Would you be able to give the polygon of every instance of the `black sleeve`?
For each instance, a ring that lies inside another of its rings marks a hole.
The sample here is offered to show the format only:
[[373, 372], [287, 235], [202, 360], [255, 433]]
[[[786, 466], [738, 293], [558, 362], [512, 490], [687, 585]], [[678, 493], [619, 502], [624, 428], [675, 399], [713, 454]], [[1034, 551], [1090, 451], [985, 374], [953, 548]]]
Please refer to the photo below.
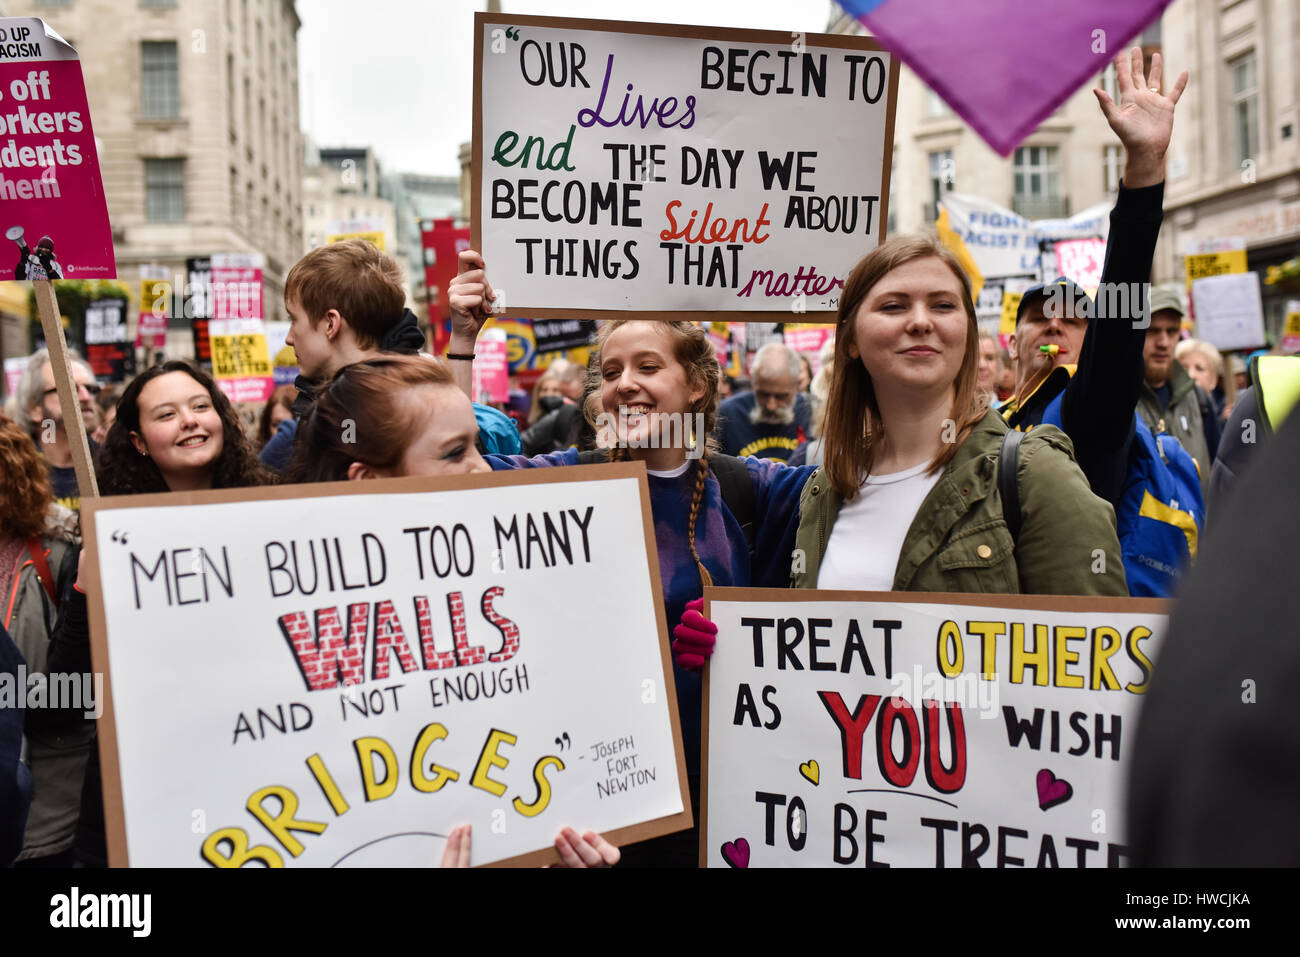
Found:
[[1206, 514], [1216, 520], [1238, 481], [1243, 475], [1258, 446], [1266, 437], [1260, 427], [1259, 409], [1254, 388], [1249, 387], [1240, 393], [1228, 422], [1224, 425], [1211, 472], [1209, 496]]
[[554, 451], [554, 437], [559, 414], [562, 408], [545, 415], [534, 424], [522, 433], [520, 437], [523, 454], [529, 457]]
[[[32, 783], [30, 773], [20, 763], [20, 759], [25, 711], [10, 707], [0, 708], [0, 868], [7, 868], [22, 848], [24, 827], [32, 797]], [[23, 656], [4, 627], [0, 624], [0, 673], [16, 684], [20, 667], [25, 665]]]
[[1300, 568], [1295, 559], [1295, 543], [1300, 536], [1300, 504], [1296, 500], [1294, 476], [1300, 472], [1300, 419], [1292, 417], [1264, 448], [1255, 448], [1259, 459], [1204, 537], [1197, 562], [1183, 581], [1138, 719], [1131, 755], [1128, 831], [1133, 867], [1225, 867], [1294, 866], [1300, 862], [1300, 828], [1296, 827], [1295, 768], [1300, 766], [1300, 736], [1293, 733], [1300, 716], [1300, 698], [1293, 693], [1300, 680], [1300, 645], [1295, 639], [1296, 597]]
[[1203, 428], [1210, 460], [1206, 467], [1210, 467], [1215, 460], [1222, 433], [1220, 423], [1213, 400], [1201, 387], [1195, 386], [1199, 407], [1201, 412]]
[[1106, 255], [1092, 321], [1085, 335], [1076, 372], [1067, 387], [1062, 402], [1062, 425], [1074, 444], [1077, 459], [1096, 495], [1113, 502], [1122, 492], [1129, 450], [1134, 434], [1134, 414], [1144, 376], [1143, 351], [1148, 323], [1140, 319], [1146, 312], [1146, 294], [1161, 223], [1164, 183], [1133, 190], [1121, 185], [1115, 206], [1111, 212]]

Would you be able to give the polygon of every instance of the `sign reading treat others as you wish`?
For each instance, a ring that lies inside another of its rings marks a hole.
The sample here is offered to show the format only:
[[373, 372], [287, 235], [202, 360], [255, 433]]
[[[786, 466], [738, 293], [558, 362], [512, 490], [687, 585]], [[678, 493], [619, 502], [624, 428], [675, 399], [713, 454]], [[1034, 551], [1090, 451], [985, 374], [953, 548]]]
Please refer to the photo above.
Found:
[[871, 38], [490, 14], [476, 14], [472, 243], [483, 255], [503, 308], [540, 318], [659, 317], [772, 321], [788, 314], [834, 312], [849, 270], [885, 237], [898, 63]]
[[691, 820], [645, 475], [640, 465], [625, 464], [444, 479], [409, 479], [99, 499], [86, 504], [94, 665], [107, 679], [100, 739], [110, 862], [115, 866], [437, 866], [451, 827], [472, 824], [473, 863], [556, 863], [555, 837], [566, 824], [625, 844], [687, 828]]
[[706, 867], [1116, 867], [1128, 865], [1125, 784], [1138, 715], [1166, 629], [1168, 603], [1151, 599], [706, 589], [707, 615], [719, 628], [705, 696], [706, 745], [701, 858]]

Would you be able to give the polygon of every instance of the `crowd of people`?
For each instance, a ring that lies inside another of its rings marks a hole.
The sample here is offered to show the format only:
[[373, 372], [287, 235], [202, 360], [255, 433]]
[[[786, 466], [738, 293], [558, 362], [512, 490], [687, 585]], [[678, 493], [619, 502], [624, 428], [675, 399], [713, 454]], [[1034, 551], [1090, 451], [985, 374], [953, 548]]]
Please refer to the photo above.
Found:
[[[295, 386], [277, 389], [251, 435], [211, 376], [190, 362], [172, 360], [147, 369], [110, 400], [83, 362], [73, 364], [82, 421], [91, 440], [101, 494], [120, 495], [559, 467], [625, 459], [645, 464], [693, 809], [699, 821], [702, 665], [715, 653], [717, 626], [702, 615], [702, 589], [714, 585], [905, 591], [1104, 596], [1174, 594], [1178, 568], [1164, 580], [1135, 569], [1133, 549], [1164, 547], [1130, 507], [1135, 490], [1149, 494], [1191, 461], [1191, 487], [1161, 513], [1190, 563], [1200, 523], [1222, 505], [1255, 452], [1232, 425], [1245, 406], [1277, 432], [1289, 408], [1287, 387], [1264, 387], [1267, 377], [1289, 375], [1260, 359], [1238, 370], [1207, 343], [1184, 338], [1182, 293], [1162, 286], [1121, 311], [1063, 278], [1025, 292], [1007, 350], [978, 328], [969, 279], [953, 252], [932, 236], [895, 236], [868, 253], [847, 276], [832, 337], [813, 360], [776, 341], [753, 353], [746, 382], [725, 377], [708, 334], [695, 322], [667, 319], [604, 321], [587, 366], [557, 360], [536, 383], [522, 434], [502, 411], [471, 401], [472, 367], [477, 339], [495, 298], [482, 255], [466, 250], [449, 291], [453, 325], [446, 358], [429, 357], [392, 260], [370, 244], [355, 240], [318, 248], [292, 267], [284, 290], [301, 375]], [[34, 354], [0, 425], [0, 668], [23, 659], [32, 670], [91, 671], [75, 512], [80, 495], [48, 354]], [[94, 724], [80, 715], [23, 713], [0, 711], [0, 863], [102, 866], [106, 858]], [[1162, 93], [1158, 53], [1147, 78], [1137, 54], [1120, 58], [1120, 105], [1099, 91], [1100, 107], [1125, 149], [1125, 168], [1111, 220], [1102, 284], [1146, 286], [1162, 218], [1164, 156], [1186, 73]], [[618, 849], [597, 834], [566, 829], [555, 838], [560, 859], [573, 866], [695, 866], [698, 828]], [[471, 831], [458, 826], [448, 839], [445, 866], [468, 863]], [[1159, 480], [1134, 468], [1149, 447], [1164, 464]], [[27, 744], [21, 762], [5, 748], [21, 737]], [[1220, 477], [1215, 455], [1232, 460]]]

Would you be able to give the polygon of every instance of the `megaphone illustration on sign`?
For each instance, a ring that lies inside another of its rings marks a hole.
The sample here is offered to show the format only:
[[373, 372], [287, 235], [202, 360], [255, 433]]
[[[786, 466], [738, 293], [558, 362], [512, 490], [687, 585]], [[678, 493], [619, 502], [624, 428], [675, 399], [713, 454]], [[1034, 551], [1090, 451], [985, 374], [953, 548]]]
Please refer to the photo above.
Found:
[[5, 234], [6, 238], [12, 241], [19, 242], [23, 239], [24, 233], [24, 227], [16, 225], [9, 228]]

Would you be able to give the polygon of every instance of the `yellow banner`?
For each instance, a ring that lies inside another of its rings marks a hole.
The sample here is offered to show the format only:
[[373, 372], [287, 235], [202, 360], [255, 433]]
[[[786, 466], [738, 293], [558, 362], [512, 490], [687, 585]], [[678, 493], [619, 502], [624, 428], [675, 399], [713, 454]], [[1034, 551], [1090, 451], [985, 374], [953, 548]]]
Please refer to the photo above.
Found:
[[1194, 280], [1212, 276], [1234, 273], [1245, 273], [1247, 269], [1247, 254], [1245, 249], [1222, 252], [1191, 255], [1185, 257], [1186, 284], [1189, 288]]
[[1004, 291], [1002, 309], [1002, 313], [999, 330], [999, 334], [1010, 335], [1015, 334], [1017, 310], [1023, 294], [1019, 292]]
[[369, 231], [365, 232], [359, 232], [327, 235], [326, 240], [326, 244], [332, 244], [341, 241], [351, 239], [360, 239], [368, 241], [375, 245], [381, 251], [386, 251], [383, 231]]
[[273, 376], [265, 334], [240, 334], [230, 335], [210, 336], [212, 369], [216, 379], [238, 379]]

